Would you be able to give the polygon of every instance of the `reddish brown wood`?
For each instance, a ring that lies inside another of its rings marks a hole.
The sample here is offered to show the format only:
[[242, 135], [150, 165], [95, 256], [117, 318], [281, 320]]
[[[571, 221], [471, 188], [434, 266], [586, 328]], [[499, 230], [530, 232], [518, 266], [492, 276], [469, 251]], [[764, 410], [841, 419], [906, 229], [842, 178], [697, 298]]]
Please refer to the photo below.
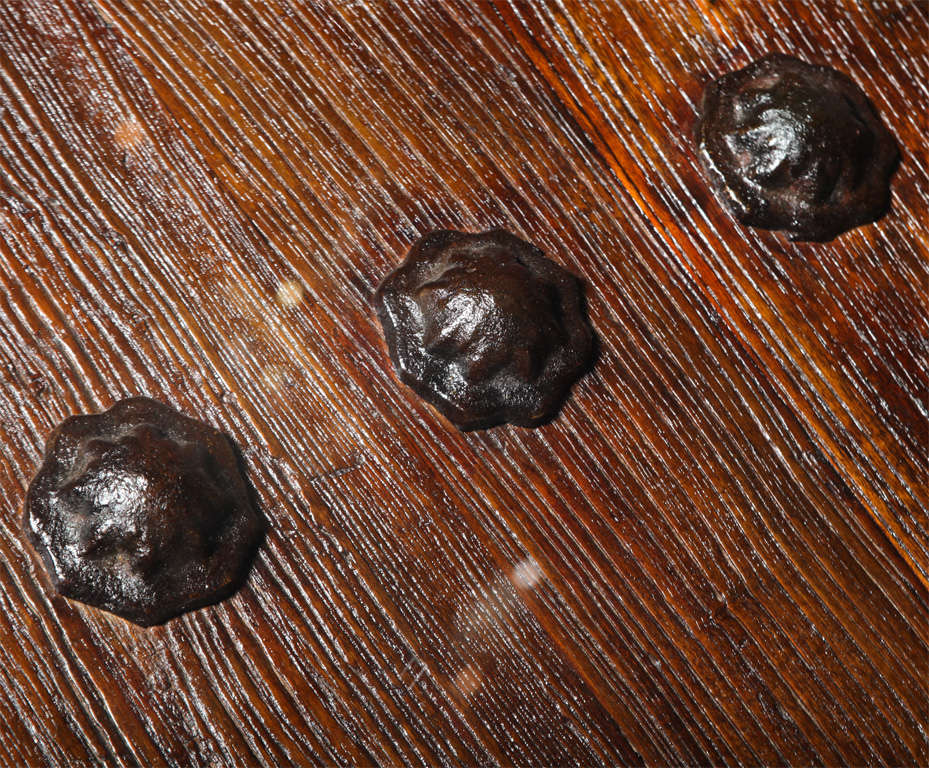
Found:
[[[927, 5], [908, 2], [627, 2], [183, 0], [7, 0], [0, 10], [0, 765], [659, 765], [728, 764], [922, 765], [929, 761], [927, 742], [927, 327]], [[20, 528], [21, 505], [48, 431], [69, 413], [94, 411], [135, 393], [160, 398], [227, 431], [241, 445], [271, 530], [248, 584], [233, 599], [148, 630], [55, 596]], [[369, 302], [374, 287], [420, 234], [437, 227], [479, 230], [496, 226], [514, 231], [584, 278], [601, 357], [554, 422], [533, 431], [511, 427], [462, 435], [396, 381]], [[710, 195], [695, 159], [691, 132], [701, 89], [710, 79], [772, 50], [836, 66], [862, 84], [899, 140], [903, 154], [889, 216], [825, 244], [798, 244], [735, 224]]]

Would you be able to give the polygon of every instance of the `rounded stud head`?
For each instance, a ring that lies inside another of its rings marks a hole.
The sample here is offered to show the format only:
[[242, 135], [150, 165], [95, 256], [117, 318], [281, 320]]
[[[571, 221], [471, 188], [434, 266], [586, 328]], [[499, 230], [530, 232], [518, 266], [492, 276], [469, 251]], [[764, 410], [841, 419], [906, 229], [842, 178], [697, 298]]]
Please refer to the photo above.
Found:
[[815, 66], [786, 55], [772, 54], [707, 85], [696, 132], [699, 156], [718, 199], [742, 224], [787, 232], [792, 240], [827, 241], [847, 230], [879, 218], [890, 205], [889, 180], [898, 161], [897, 144], [860, 88], [845, 75], [829, 67]]
[[44, 461], [26, 493], [24, 525], [60, 595], [115, 613], [140, 625], [151, 625], [228, 596], [244, 579], [262, 534], [262, 520], [253, 506], [232, 442], [217, 430], [148, 398], [131, 398], [100, 414], [70, 417], [55, 429], [47, 443]]
[[501, 229], [475, 234], [444, 230], [428, 234], [414, 244], [405, 261], [382, 282], [375, 295], [375, 303], [392, 360], [402, 380], [462, 430], [484, 428], [507, 422], [523, 426], [536, 426], [554, 417], [571, 385], [590, 364], [594, 335], [586, 318], [579, 279], [545, 257], [536, 247]]

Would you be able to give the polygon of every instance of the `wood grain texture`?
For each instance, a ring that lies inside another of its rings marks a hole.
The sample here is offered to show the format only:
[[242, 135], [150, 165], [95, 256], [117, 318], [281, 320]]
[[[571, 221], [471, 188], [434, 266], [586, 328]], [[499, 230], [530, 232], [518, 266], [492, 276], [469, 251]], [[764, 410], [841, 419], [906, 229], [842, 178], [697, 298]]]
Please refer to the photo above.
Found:
[[[926, 765], [929, 657], [926, 318], [929, 182], [926, 158], [929, 6], [916, 2], [650, 2], [411, 0], [5, 0], [0, 6], [0, 766], [580, 765]], [[47, 434], [66, 414], [98, 410], [135, 393], [160, 398], [227, 431], [241, 446], [271, 531], [247, 585], [232, 599], [148, 630], [55, 596], [20, 528], [21, 504]], [[395, 379], [369, 302], [373, 289], [419, 235], [435, 227], [477, 229], [510, 228], [583, 277], [601, 355], [554, 422], [541, 428], [459, 433]], [[903, 149], [889, 216], [825, 244], [801, 244], [734, 224], [707, 191], [690, 136], [704, 83], [774, 49], [847, 71], [875, 102]]]

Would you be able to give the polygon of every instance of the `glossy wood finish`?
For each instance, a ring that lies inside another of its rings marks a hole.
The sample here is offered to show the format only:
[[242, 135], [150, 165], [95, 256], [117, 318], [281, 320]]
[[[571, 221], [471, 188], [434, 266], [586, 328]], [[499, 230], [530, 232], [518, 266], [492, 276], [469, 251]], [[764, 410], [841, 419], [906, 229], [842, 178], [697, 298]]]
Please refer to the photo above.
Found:
[[[273, 0], [3, 0], [0, 10], [0, 764], [5, 766], [576, 765], [924, 765], [927, 761], [926, 293], [927, 275], [927, 4], [912, 2], [696, 2]], [[133, 393], [152, 395], [223, 428], [241, 445], [271, 530], [247, 586], [231, 600], [148, 630], [54, 596], [20, 528], [21, 503], [49, 430], [67, 414], [99, 410]], [[475, 230], [506, 226], [584, 277], [601, 356], [558, 417], [546, 427], [460, 434], [395, 380], [369, 301], [374, 287], [420, 234], [436, 226]], [[691, 130], [705, 82], [772, 49], [848, 71], [872, 98], [903, 148], [889, 217], [826, 244], [799, 244], [736, 225], [711, 197], [695, 160]]]

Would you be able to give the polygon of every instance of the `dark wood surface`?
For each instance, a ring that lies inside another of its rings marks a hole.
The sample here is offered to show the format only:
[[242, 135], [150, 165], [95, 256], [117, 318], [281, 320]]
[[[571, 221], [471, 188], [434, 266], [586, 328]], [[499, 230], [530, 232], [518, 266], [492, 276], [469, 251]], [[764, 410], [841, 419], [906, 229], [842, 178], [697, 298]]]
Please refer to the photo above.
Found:
[[[0, 757], [2, 766], [619, 765], [925, 765], [927, 761], [927, 368], [927, 4], [923, 2], [524, 1], [3, 0], [0, 9]], [[20, 528], [22, 500], [49, 431], [67, 414], [96, 411], [135, 393], [157, 397], [226, 430], [241, 446], [271, 530], [247, 584], [233, 599], [147, 630], [54, 595]], [[460, 434], [395, 379], [369, 302], [373, 288], [419, 235], [437, 226], [476, 230], [499, 226], [515, 231], [585, 278], [600, 359], [551, 425]], [[889, 216], [825, 244], [800, 244], [736, 225], [707, 192], [690, 135], [704, 83], [775, 49], [848, 72], [870, 96], [903, 148]]]

